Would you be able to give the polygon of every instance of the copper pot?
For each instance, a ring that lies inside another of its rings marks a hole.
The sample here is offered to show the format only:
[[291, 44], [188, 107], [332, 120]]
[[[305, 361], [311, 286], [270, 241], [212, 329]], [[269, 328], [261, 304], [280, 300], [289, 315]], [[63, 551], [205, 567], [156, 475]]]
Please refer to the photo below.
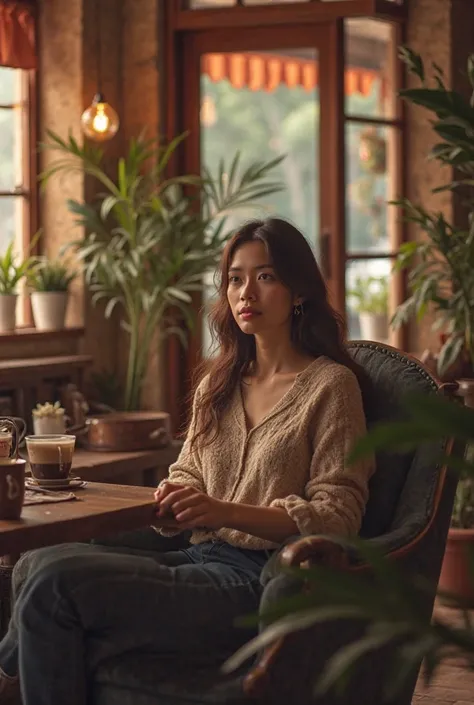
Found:
[[145, 412], [114, 412], [103, 416], [91, 417], [86, 420], [87, 433], [86, 438], [86, 444], [89, 449], [101, 451], [135, 451], [161, 448], [167, 446], [171, 441], [171, 424], [169, 414], [164, 412], [143, 411]]

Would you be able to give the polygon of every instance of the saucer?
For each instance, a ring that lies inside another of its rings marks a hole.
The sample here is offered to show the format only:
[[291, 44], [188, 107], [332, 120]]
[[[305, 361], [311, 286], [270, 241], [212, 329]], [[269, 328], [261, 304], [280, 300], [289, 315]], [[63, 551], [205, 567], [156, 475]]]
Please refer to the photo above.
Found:
[[70, 483], [73, 480], [77, 480], [81, 478], [71, 475], [65, 478], [60, 478], [50, 479], [42, 478], [44, 479], [35, 478], [32, 474], [30, 480], [40, 485], [48, 486], [52, 486], [60, 484], [62, 485]]
[[39, 480], [32, 478], [26, 478], [25, 483], [25, 487], [32, 489], [39, 488], [52, 490], [72, 489], [78, 489], [86, 486], [87, 482], [78, 477], [72, 477], [65, 480]]

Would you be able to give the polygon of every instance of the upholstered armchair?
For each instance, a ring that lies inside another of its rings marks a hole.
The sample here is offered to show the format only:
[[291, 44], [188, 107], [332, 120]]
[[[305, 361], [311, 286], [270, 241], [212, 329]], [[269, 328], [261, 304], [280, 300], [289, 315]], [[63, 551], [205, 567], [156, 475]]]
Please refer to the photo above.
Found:
[[[251, 701], [275, 705], [337, 705], [377, 705], [381, 703], [387, 669], [393, 654], [390, 648], [381, 649], [362, 662], [348, 691], [341, 698], [331, 693], [316, 699], [313, 686], [328, 659], [339, 647], [352, 641], [360, 631], [361, 626], [349, 621], [337, 621], [319, 625], [285, 638], [266, 650], [256, 661], [230, 676], [223, 676], [216, 664], [189, 669], [181, 664], [139, 654], [118, 659], [104, 665], [97, 674], [94, 686], [93, 700], [96, 705], [191, 705], [213, 703], [220, 705], [241, 705]], [[420, 445], [415, 451], [401, 453], [379, 452], [376, 471], [371, 481], [370, 497], [360, 535], [381, 547], [384, 553], [393, 557], [405, 573], [420, 575], [436, 584], [439, 577], [456, 485], [456, 477], [439, 464], [440, 455], [450, 451], [449, 440], [440, 438], [439, 442]], [[366, 403], [366, 414], [369, 427], [376, 422], [400, 417], [400, 400], [408, 393], [436, 394], [445, 392], [420, 363], [387, 346], [369, 342], [355, 342], [350, 345], [351, 354], [365, 369], [373, 384], [373, 393]], [[263, 610], [294, 589], [294, 580], [279, 570], [279, 565], [298, 566], [307, 561], [341, 560], [341, 555], [327, 538], [319, 536], [298, 537], [280, 551], [278, 563], [273, 558], [262, 574], [265, 584], [261, 605]], [[410, 705], [416, 680], [414, 675], [392, 705]], [[424, 618], [430, 620], [435, 595], [424, 603]], [[341, 569], [351, 570], [351, 559], [340, 562]]]

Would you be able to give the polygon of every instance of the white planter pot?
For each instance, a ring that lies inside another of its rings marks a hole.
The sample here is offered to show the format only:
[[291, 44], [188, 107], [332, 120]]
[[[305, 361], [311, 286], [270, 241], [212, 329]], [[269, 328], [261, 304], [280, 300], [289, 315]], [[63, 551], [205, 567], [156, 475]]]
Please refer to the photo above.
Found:
[[16, 307], [18, 295], [16, 294], [0, 294], [0, 332], [5, 332], [14, 331], [16, 326]]
[[66, 420], [64, 414], [58, 415], [60, 416], [48, 417], [49, 416], [39, 417], [33, 416], [33, 421], [34, 435], [66, 434]]
[[68, 296], [68, 292], [32, 292], [31, 299], [33, 314], [35, 325], [38, 330], [58, 330], [64, 328]]
[[387, 314], [359, 313], [359, 319], [361, 334], [361, 339], [378, 342], [386, 342], [388, 338], [388, 318]]

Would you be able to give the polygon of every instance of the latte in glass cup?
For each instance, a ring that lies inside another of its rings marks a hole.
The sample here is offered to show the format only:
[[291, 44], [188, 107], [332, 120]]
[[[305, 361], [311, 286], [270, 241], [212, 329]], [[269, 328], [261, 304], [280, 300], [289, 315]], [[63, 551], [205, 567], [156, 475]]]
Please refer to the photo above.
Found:
[[26, 437], [26, 444], [31, 471], [34, 478], [39, 481], [44, 480], [67, 480], [70, 474], [75, 446], [75, 436], [71, 435], [50, 434], [48, 435], [34, 435]]

